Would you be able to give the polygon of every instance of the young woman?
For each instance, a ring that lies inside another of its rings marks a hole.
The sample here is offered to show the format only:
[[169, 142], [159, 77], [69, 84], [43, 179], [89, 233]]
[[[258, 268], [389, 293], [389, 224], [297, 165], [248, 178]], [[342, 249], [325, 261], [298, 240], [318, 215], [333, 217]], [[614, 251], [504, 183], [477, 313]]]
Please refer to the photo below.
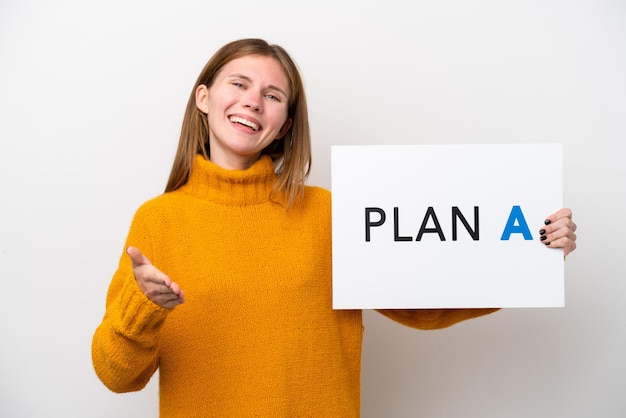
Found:
[[[360, 310], [333, 310], [331, 303], [331, 226], [330, 193], [322, 188], [305, 186], [311, 162], [310, 139], [305, 95], [299, 71], [285, 49], [258, 39], [244, 39], [224, 45], [208, 62], [194, 86], [184, 118], [179, 146], [165, 193], [143, 204], [135, 214], [120, 262], [108, 291], [105, 315], [92, 340], [93, 368], [107, 387], [116, 392], [140, 391], [159, 368], [161, 417], [302, 417], [359, 417], [362, 319]], [[425, 329], [446, 327], [460, 321], [490, 313], [497, 309], [389, 310], [379, 312], [404, 324]], [[575, 229], [570, 210], [563, 209], [550, 216], [542, 232], [547, 247], [563, 247], [566, 254], [575, 249]]]

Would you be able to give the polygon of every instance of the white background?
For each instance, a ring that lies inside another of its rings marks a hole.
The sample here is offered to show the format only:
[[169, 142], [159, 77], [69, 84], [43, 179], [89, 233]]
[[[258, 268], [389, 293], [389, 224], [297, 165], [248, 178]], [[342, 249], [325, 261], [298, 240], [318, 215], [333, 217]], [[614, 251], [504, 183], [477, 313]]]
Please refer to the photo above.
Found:
[[[488, 143], [555, 142], [564, 144], [564, 204], [573, 208], [579, 228], [579, 248], [566, 262], [566, 308], [553, 309], [510, 309], [436, 332], [413, 331], [372, 312], [366, 312], [362, 386], [363, 417], [623, 417], [626, 413], [626, 346], [625, 271], [623, 262], [626, 116], [626, 3], [617, 0], [433, 1], [294, 2], [277, 0], [228, 2], [164, 1], [2, 0], [0, 7], [0, 277], [3, 292], [0, 307], [0, 415], [4, 417], [149, 417], [158, 414], [155, 381], [143, 393], [112, 395], [95, 377], [90, 360], [90, 338], [102, 315], [106, 290], [120, 253], [133, 212], [143, 201], [162, 192], [176, 147], [183, 111], [193, 83], [209, 56], [223, 43], [243, 36], [258, 36], [287, 47], [301, 67], [308, 92], [315, 154], [311, 183], [330, 187], [330, 144], [399, 143], [409, 138], [418, 143]], [[549, 155], [537, 155], [532, 166], [538, 171], [551, 164]]]

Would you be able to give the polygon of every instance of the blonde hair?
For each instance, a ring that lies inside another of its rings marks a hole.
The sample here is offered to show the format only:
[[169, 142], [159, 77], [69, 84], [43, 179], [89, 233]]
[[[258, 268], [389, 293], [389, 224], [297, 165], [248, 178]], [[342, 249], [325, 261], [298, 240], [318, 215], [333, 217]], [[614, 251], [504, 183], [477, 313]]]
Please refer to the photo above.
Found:
[[263, 154], [269, 155], [273, 160], [278, 179], [275, 185], [275, 190], [286, 195], [289, 208], [303, 192], [306, 180], [310, 172], [311, 162], [311, 144], [306, 99], [302, 81], [297, 65], [285, 50], [277, 45], [272, 45], [261, 39], [250, 38], [233, 41], [220, 48], [208, 61], [195, 83], [188, 101], [182, 125], [178, 147], [168, 181], [165, 192], [176, 190], [187, 182], [197, 153], [210, 159], [208, 118], [196, 107], [195, 92], [200, 85], [205, 85], [210, 88], [220, 70], [232, 60], [251, 55], [267, 56], [275, 58], [281, 65], [289, 81], [290, 95], [288, 102], [288, 117], [293, 121], [286, 135], [263, 150]]

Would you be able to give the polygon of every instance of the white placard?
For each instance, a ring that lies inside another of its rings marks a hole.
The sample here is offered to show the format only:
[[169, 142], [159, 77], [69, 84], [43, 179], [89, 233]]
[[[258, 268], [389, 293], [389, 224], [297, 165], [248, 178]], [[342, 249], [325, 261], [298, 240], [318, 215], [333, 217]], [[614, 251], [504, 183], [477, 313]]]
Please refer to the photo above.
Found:
[[540, 240], [539, 230], [544, 226], [545, 217], [562, 207], [562, 146], [558, 144], [444, 145], [332, 146], [333, 302], [334, 309], [529, 307], [564, 307], [564, 268], [562, 249], [548, 249]]

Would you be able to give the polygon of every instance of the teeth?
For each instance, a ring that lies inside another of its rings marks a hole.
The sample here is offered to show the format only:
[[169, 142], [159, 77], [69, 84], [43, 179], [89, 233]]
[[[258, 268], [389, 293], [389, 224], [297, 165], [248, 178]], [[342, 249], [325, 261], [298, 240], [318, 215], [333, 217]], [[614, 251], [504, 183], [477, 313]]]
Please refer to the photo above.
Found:
[[259, 129], [259, 126], [253, 122], [250, 121], [240, 117], [236, 117], [232, 116], [234, 117], [230, 117], [230, 121], [233, 122], [242, 124], [251, 128], [256, 131], [260, 130]]

